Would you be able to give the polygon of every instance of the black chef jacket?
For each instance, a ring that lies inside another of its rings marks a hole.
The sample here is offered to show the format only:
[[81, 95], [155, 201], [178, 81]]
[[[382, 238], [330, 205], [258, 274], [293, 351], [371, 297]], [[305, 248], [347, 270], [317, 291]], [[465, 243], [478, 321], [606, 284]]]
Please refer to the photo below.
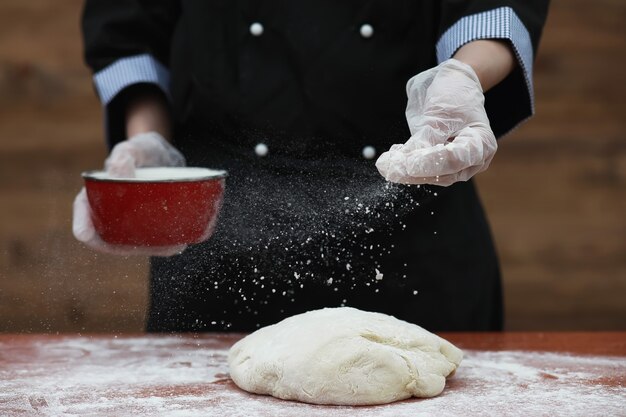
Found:
[[502, 327], [502, 298], [498, 263], [488, 227], [472, 181], [446, 187], [389, 185], [380, 176], [364, 148], [381, 152], [409, 138], [404, 112], [406, 105], [405, 85], [409, 78], [449, 57], [463, 44], [476, 39], [497, 38], [509, 41], [519, 61], [516, 70], [486, 95], [486, 107], [493, 131], [498, 137], [532, 114], [532, 62], [547, 11], [547, 1], [530, 0], [428, 1], [173, 1], [87, 0], [83, 17], [86, 61], [95, 72], [96, 87], [105, 104], [109, 145], [124, 139], [124, 103], [147, 88], [164, 92], [171, 104], [175, 128], [174, 141], [191, 165], [225, 169], [229, 171], [225, 200], [217, 230], [209, 241], [189, 248], [179, 256], [152, 259], [148, 331], [251, 330], [296, 313], [327, 306], [347, 305], [387, 313], [434, 330], [496, 330]]

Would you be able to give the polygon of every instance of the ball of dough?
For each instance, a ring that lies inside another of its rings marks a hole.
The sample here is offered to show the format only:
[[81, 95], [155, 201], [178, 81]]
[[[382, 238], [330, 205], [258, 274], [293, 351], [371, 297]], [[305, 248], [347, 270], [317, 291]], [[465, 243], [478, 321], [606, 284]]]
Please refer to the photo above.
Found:
[[456, 370], [462, 360], [463, 352], [447, 341], [417, 326], [388, 315], [344, 307], [311, 311], [290, 317], [278, 323], [258, 330], [234, 344], [229, 353], [230, 378], [242, 389], [256, 394], [268, 394], [278, 398], [317, 404], [352, 405], [365, 405], [384, 404], [413, 397], [431, 397], [440, 394], [444, 389], [446, 378]]

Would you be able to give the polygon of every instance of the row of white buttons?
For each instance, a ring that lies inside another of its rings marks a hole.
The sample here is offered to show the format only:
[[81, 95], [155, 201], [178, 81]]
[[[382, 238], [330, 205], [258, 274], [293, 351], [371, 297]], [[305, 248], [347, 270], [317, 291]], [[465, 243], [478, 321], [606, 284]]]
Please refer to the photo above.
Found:
[[[262, 24], [258, 22], [253, 22], [250, 26], [249, 30], [252, 35], [257, 37], [262, 35], [264, 31], [264, 28]], [[373, 27], [369, 24], [363, 24], [360, 28], [360, 32], [361, 36], [365, 38], [369, 38], [373, 35], [374, 31]], [[266, 156], [269, 152], [269, 148], [264, 143], [260, 143], [255, 146], [255, 153], [260, 157]], [[373, 159], [376, 155], [376, 151], [374, 147], [370, 146], [365, 146], [362, 151], [362, 156], [367, 159]]]
[[[362, 150], [362, 156], [366, 159], [373, 159], [376, 155], [376, 149], [372, 146], [365, 146]], [[260, 143], [255, 146], [255, 153], [260, 157], [264, 157], [268, 155], [269, 149], [267, 145], [263, 143]]]
[[[258, 22], [255, 22], [250, 25], [249, 30], [252, 35], [256, 37], [261, 36], [264, 32], [264, 28], [262, 24]], [[368, 24], [364, 24], [360, 27], [359, 32], [363, 38], [369, 38], [373, 36], [374, 32], [372, 25]]]

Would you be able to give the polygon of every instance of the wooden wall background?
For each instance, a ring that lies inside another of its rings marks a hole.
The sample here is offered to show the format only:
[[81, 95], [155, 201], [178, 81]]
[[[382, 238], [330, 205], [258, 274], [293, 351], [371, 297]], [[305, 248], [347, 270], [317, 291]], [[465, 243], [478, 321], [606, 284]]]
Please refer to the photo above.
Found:
[[[626, 329], [626, 76], [626, 2], [622, 0], [554, 0], [536, 66], [537, 116], [501, 142], [501, 148], [489, 171], [478, 179], [484, 201], [488, 209], [503, 264], [509, 329]], [[80, 171], [101, 166], [104, 156], [100, 108], [91, 88], [89, 72], [83, 67], [78, 24], [81, 0], [3, 0], [0, 4], [0, 331], [141, 331], [146, 307], [146, 262], [142, 259], [123, 259], [93, 253], [75, 242], [71, 235], [71, 203], [81, 184]]]

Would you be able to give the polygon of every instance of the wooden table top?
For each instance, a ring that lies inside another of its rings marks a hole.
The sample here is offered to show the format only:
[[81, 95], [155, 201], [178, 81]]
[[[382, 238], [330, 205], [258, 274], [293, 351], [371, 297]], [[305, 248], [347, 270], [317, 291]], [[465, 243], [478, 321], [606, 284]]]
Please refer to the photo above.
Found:
[[0, 416], [37, 415], [69, 415], [92, 416], [106, 415], [239, 416], [374, 416], [537, 415], [626, 415], [626, 332], [599, 333], [446, 333], [440, 335], [464, 350], [465, 357], [455, 376], [448, 380], [444, 393], [432, 399], [414, 399], [376, 407], [315, 406], [249, 394], [238, 389], [228, 377], [227, 355], [229, 347], [243, 335], [237, 334], [128, 335], [0, 335]]

